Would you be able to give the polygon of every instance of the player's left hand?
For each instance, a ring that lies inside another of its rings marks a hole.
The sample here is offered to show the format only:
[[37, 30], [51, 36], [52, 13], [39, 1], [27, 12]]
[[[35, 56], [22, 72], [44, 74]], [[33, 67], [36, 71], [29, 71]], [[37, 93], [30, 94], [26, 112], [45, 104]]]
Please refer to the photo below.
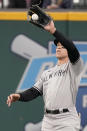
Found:
[[[47, 13], [44, 13], [46, 12], [41, 9], [43, 8], [38, 7], [40, 6], [34, 5], [31, 7], [30, 8], [28, 11], [28, 18], [29, 22], [30, 22], [35, 25], [39, 27], [44, 28], [44, 26], [46, 26], [49, 22], [50, 24], [51, 18]], [[33, 16], [32, 18], [33, 14], [36, 14], [37, 15], [37, 19], [36, 20]]]

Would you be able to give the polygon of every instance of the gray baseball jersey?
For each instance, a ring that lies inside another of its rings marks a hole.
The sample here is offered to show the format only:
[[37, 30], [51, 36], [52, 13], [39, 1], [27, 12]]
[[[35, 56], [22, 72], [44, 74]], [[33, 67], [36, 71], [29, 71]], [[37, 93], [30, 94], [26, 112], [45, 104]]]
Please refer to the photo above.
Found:
[[[36, 88], [39, 92], [43, 94], [44, 103], [45, 105], [44, 107], [50, 110], [53, 110], [67, 108], [69, 109], [69, 113], [63, 113], [55, 115], [49, 114], [45, 114], [44, 117], [42, 127], [42, 131], [56, 131], [54, 130], [62, 131], [63, 130], [62, 126], [58, 125], [58, 120], [61, 125], [63, 121], [63, 127], [65, 125], [67, 126], [68, 121], [70, 126], [70, 122], [75, 124], [74, 125], [73, 127], [76, 127], [78, 130], [80, 125], [80, 120], [77, 113], [75, 106], [76, 102], [76, 98], [78, 90], [78, 87], [80, 80], [83, 68], [84, 68], [82, 59], [80, 58], [75, 64], [71, 64], [69, 60], [67, 63], [66, 63], [59, 66], [57, 65], [54, 67], [43, 72], [43, 73], [40, 79], [35, 83], [34, 88]], [[68, 131], [67, 127], [66, 130], [63, 131]], [[72, 127], [72, 131], [74, 131], [73, 129]], [[67, 122], [64, 123], [64, 121], [65, 121]], [[63, 119], [58, 119], [61, 118]], [[54, 119], [54, 123], [53, 121]], [[72, 123], [71, 125], [73, 125]], [[60, 129], [61, 127], [61, 130]]]

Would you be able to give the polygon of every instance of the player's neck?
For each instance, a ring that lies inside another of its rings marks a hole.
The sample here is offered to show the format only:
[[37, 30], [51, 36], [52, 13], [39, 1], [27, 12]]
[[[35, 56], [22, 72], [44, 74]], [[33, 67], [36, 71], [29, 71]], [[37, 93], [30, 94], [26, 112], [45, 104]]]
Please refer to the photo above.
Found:
[[61, 65], [67, 63], [69, 59], [67, 58], [63, 59], [58, 59], [58, 64], [56, 65]]

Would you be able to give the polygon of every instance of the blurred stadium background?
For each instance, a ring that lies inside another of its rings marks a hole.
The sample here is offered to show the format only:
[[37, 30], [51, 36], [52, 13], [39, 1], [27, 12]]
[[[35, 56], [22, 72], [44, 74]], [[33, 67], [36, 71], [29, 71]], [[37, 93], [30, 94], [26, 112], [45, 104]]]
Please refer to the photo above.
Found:
[[[19, 90], [21, 91], [31, 87], [32, 84], [36, 81], [40, 74], [42, 70], [43, 70], [56, 64], [56, 60], [54, 57], [55, 52], [55, 48], [53, 45], [53, 36], [52, 36], [48, 33], [32, 25], [27, 21], [27, 9], [11, 9], [7, 8], [8, 6], [9, 1], [7, 0], [0, 0], [0, 124], [0, 131], [40, 131], [42, 118], [43, 116], [43, 101], [41, 97], [39, 97], [36, 99], [30, 102], [26, 103], [19, 102], [15, 103], [9, 108], [7, 107], [6, 102], [7, 97], [9, 94]], [[55, 22], [56, 27], [66, 36], [73, 40], [78, 47], [85, 64], [87, 63], [87, 0], [73, 0], [73, 8], [71, 9], [66, 9], [46, 10], [46, 12], [53, 18]], [[79, 113], [80, 111], [81, 115], [81, 131], [87, 131], [87, 69], [86, 67], [86, 71], [82, 78], [80, 85], [79, 91], [78, 93], [76, 106]], [[38, 54], [38, 50], [41, 50], [42, 55]], [[37, 48], [33, 48], [32, 45], [36, 47]], [[51, 43], [50, 45], [48, 44]]]
[[[86, 9], [87, 7], [87, 0], [73, 0], [73, 8], [78, 8], [83, 9], [81, 8]], [[9, 4], [9, 0], [0, 0], [0, 7], [3, 8], [7, 8], [8, 4]]]

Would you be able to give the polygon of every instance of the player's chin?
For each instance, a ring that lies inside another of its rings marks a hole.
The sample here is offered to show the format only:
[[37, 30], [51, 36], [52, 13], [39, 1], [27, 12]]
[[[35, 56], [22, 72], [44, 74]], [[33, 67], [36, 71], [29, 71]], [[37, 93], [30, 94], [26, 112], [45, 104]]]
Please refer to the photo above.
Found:
[[56, 58], [61, 60], [67, 58], [64, 56], [60, 55], [56, 55]]
[[58, 59], [63, 57], [60, 55], [62, 54], [56, 54], [56, 58], [58, 58]]

